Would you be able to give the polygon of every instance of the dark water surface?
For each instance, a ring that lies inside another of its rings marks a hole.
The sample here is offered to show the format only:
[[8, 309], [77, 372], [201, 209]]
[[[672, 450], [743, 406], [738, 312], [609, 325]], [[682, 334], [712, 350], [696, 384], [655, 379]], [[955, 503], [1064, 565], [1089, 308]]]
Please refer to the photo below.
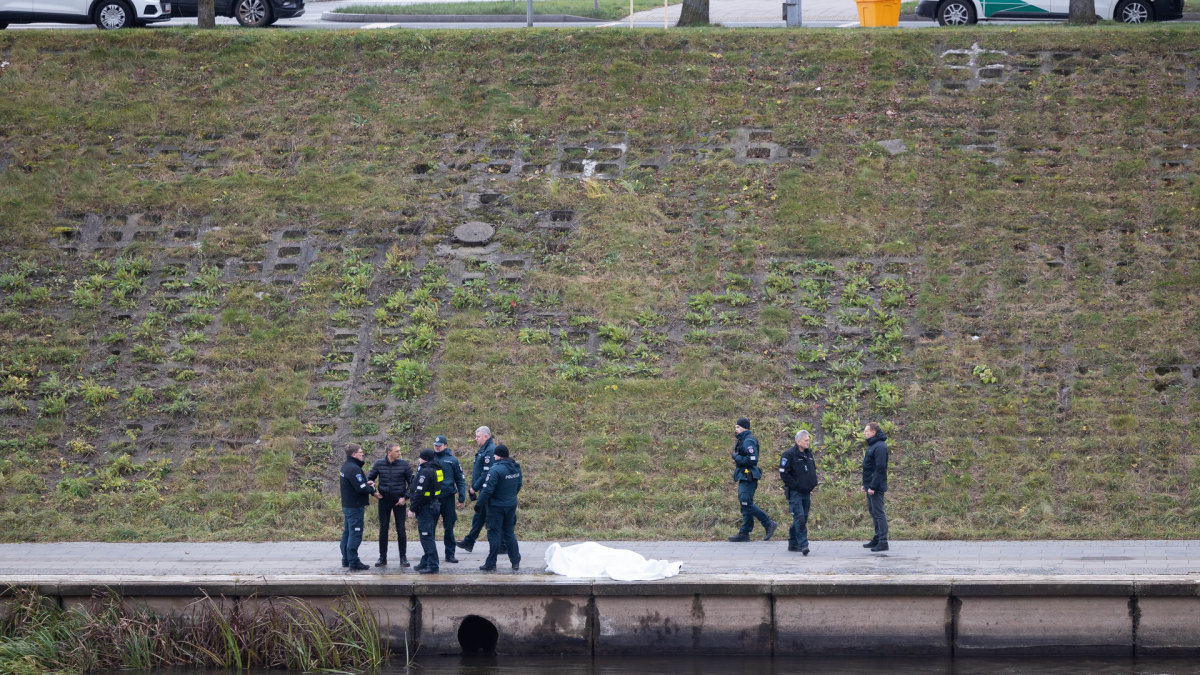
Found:
[[[647, 673], [657, 675], [711, 675], [741, 673], [770, 675], [813, 674], [876, 675], [881, 672], [932, 675], [1036, 674], [1044, 675], [1200, 675], [1200, 657], [1050, 657], [1028, 656], [1000, 657], [831, 657], [811, 658], [783, 657], [777, 658], [693, 656], [674, 657], [607, 657], [594, 659], [575, 657], [437, 657], [419, 658], [409, 667], [394, 665], [379, 671], [380, 675], [627, 675]], [[120, 671], [122, 675], [140, 672], [158, 675], [221, 675], [238, 671], [174, 670], [166, 671]], [[272, 675], [287, 671], [241, 671], [239, 675]]]

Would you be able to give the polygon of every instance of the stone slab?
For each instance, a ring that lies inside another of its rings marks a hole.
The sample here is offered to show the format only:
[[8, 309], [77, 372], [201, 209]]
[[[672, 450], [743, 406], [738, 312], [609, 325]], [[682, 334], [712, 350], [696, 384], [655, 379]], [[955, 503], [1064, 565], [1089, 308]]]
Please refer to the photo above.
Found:
[[437, 654], [460, 654], [459, 631], [468, 616], [477, 616], [492, 622], [498, 633], [496, 648], [498, 653], [519, 654], [587, 654], [592, 650], [589, 629], [589, 599], [585, 596], [552, 596], [516, 595], [483, 598], [466, 596], [434, 595], [417, 598], [420, 621], [420, 649]]
[[1178, 651], [1195, 652], [1200, 651], [1200, 597], [1143, 597], [1138, 600], [1139, 617], [1137, 633], [1137, 648], [1139, 652], [1174, 652]]
[[861, 654], [933, 654], [950, 655], [952, 626], [949, 597], [912, 596], [862, 597], [833, 596], [828, 597], [778, 596], [775, 600], [775, 656], [829, 655], [846, 653], [850, 648]]
[[1133, 633], [1128, 597], [1019, 597], [961, 597], [955, 639], [955, 653], [980, 652], [1037, 653], [1041, 654], [1114, 652], [1132, 653]]
[[718, 653], [737, 654], [770, 652], [771, 616], [770, 599], [766, 596], [673, 596], [597, 596], [595, 600], [598, 628], [595, 647], [595, 654], [645, 654], [647, 649], [657, 653]]

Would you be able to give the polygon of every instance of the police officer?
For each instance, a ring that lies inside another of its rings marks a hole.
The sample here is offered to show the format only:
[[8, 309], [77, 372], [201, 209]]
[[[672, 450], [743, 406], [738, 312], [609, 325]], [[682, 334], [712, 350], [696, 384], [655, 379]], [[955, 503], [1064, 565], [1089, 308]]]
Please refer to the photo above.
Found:
[[387, 445], [386, 456], [375, 461], [367, 478], [376, 482], [378, 500], [379, 532], [379, 559], [375, 562], [376, 567], [386, 566], [390, 524], [394, 516], [399, 556], [400, 567], [408, 567], [409, 563], [406, 557], [407, 546], [406, 519], [405, 512], [408, 486], [412, 478], [412, 472], [409, 462], [401, 458], [402, 448], [397, 442]]
[[345, 447], [346, 460], [339, 471], [341, 500], [344, 519], [344, 526], [341, 541], [342, 566], [353, 571], [366, 570], [370, 568], [361, 562], [358, 553], [358, 549], [361, 543], [364, 523], [364, 510], [369, 501], [369, 495], [375, 493], [374, 484], [363, 475], [364, 453], [360, 445], [351, 443]]
[[789, 531], [789, 540], [788, 551], [799, 552], [806, 556], [810, 553], [807, 532], [807, 521], [811, 506], [811, 493], [818, 483], [815, 462], [811, 449], [811, 434], [806, 430], [800, 430], [795, 436], [795, 445], [784, 452], [780, 460], [779, 471], [784, 487], [793, 521]]
[[727, 539], [732, 542], [742, 542], [749, 541], [749, 534], [753, 528], [754, 520], [758, 518], [765, 530], [764, 541], [769, 540], [777, 529], [778, 523], [770, 519], [766, 513], [754, 504], [753, 499], [761, 473], [758, 466], [759, 442], [750, 431], [750, 421], [744, 417], [738, 419], [735, 425], [736, 440], [731, 457], [735, 463], [733, 478], [737, 486], [738, 495], [743, 521], [740, 531]]
[[505, 547], [513, 570], [519, 570], [520, 556], [515, 530], [517, 497], [522, 485], [522, 474], [519, 464], [509, 457], [509, 449], [501, 443], [495, 447], [492, 464], [479, 495], [479, 503], [483, 504], [486, 515], [489, 552], [485, 562], [479, 569], [483, 571], [492, 571], [496, 569], [496, 559]]
[[434, 450], [426, 448], [420, 451], [419, 457], [420, 463], [418, 470], [409, 488], [409, 512], [416, 517], [420, 541], [423, 551], [421, 561], [415, 569], [418, 573], [424, 574], [437, 573], [439, 569], [439, 558], [435, 543], [435, 532], [441, 503], [440, 496], [443, 479], [443, 471], [441, 466], [436, 460]]
[[[446, 436], [439, 435], [434, 438], [433, 448], [437, 462], [442, 466], [444, 478], [441, 489], [440, 513], [444, 529], [444, 560], [449, 563], [456, 563], [454, 529], [457, 518], [456, 507], [461, 509], [465, 502], [466, 494], [465, 478], [460, 463], [447, 446]], [[454, 503], [457, 495], [457, 505]]]
[[[475, 439], [478, 445], [473, 464], [473, 475], [469, 493], [472, 499], [476, 499], [477, 495], [482, 488], [493, 460], [496, 445], [488, 426], [481, 426], [475, 432]], [[486, 516], [484, 502], [481, 500], [476, 502], [470, 530], [463, 540], [458, 541], [457, 546], [468, 552], [472, 552], [474, 544], [485, 524]]]

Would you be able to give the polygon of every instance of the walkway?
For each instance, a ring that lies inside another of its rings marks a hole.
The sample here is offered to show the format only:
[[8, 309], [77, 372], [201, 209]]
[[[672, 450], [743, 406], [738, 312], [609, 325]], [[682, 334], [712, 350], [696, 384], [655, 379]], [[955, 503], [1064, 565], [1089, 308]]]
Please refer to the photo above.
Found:
[[[786, 540], [767, 542], [602, 542], [611, 547], [632, 549], [649, 558], [684, 562], [680, 579], [702, 580], [706, 576], [776, 577], [801, 575], [884, 576], [1066, 576], [1095, 578], [1137, 575], [1189, 575], [1200, 580], [1200, 541], [1026, 541], [1022, 542], [894, 541], [886, 554], [870, 554], [857, 542], [812, 542], [809, 557], [786, 551]], [[0, 583], [64, 577], [149, 576], [249, 576], [330, 575], [364, 577], [402, 574], [416, 576], [411, 570], [398, 567], [394, 557], [389, 566], [351, 575], [341, 569], [337, 541], [321, 542], [233, 543], [62, 543], [0, 544]], [[521, 573], [527, 579], [554, 578], [544, 571], [544, 552], [549, 542], [521, 542], [523, 561]], [[459, 564], [442, 563], [440, 576], [476, 574], [488, 548], [482, 541], [471, 554], [458, 550]], [[369, 541], [359, 549], [364, 563], [373, 563], [377, 554], [376, 542]], [[420, 546], [409, 541], [409, 561], [419, 561]], [[500, 559], [498, 576], [511, 575], [507, 559]]]

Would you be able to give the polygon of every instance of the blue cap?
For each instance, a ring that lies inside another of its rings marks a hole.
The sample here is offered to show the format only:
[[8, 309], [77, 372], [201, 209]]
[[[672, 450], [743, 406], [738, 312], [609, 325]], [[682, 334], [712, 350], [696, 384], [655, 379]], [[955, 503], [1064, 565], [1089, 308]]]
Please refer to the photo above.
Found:
[[432, 443], [435, 445], [446, 445], [447, 441], [446, 437], [442, 435], [437, 435]]

